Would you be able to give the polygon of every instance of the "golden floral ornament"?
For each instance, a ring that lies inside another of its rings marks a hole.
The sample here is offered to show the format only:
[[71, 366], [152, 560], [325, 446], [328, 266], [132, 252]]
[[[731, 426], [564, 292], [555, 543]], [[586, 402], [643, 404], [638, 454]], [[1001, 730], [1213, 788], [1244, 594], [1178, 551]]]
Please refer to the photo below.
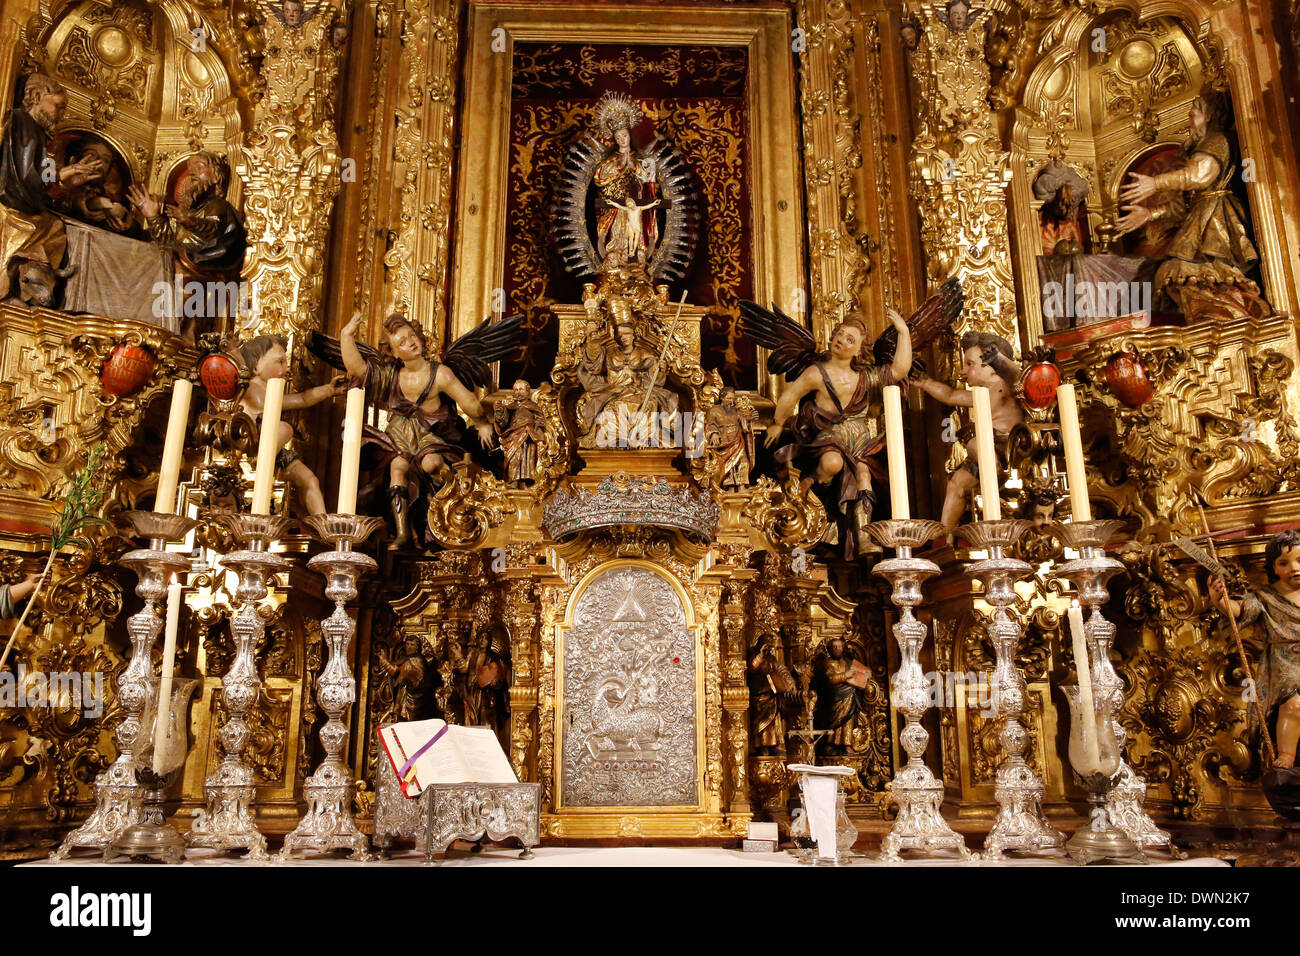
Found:
[[430, 533], [447, 548], [475, 548], [481, 546], [493, 529], [501, 525], [512, 511], [507, 487], [491, 473], [472, 463], [461, 463], [454, 469], [445, 467], [439, 474], [445, 485], [429, 499], [428, 521]]
[[779, 548], [809, 548], [821, 541], [827, 529], [827, 516], [824, 508], [810, 488], [801, 488], [798, 474], [792, 470], [790, 474], [781, 484], [764, 475], [754, 487], [743, 514]]

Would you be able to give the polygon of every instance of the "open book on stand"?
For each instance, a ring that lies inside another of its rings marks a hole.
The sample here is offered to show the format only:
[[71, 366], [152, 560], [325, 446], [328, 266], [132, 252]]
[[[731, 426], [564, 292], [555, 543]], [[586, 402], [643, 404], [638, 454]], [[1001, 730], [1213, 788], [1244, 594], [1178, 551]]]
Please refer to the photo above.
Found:
[[517, 777], [493, 730], [489, 728], [451, 725], [440, 719], [392, 724], [379, 729], [379, 738], [398, 779], [404, 796], [410, 798], [419, 796], [423, 789], [434, 784], [477, 783], [491, 784], [518, 783]]

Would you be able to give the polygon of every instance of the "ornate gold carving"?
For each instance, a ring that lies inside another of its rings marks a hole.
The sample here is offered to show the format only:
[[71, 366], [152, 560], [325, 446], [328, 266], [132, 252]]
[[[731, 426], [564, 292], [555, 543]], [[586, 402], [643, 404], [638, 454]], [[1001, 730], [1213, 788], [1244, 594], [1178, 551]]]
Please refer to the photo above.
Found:
[[[1093, 487], [1094, 494], [1112, 501], [1119, 515], [1135, 515], [1142, 522], [1137, 536], [1145, 540], [1181, 531], [1200, 532], [1195, 506], [1198, 494], [1212, 505], [1265, 496], [1293, 487], [1300, 473], [1296, 458], [1297, 425], [1286, 394], [1294, 367], [1294, 344], [1285, 319], [1260, 322], [1208, 323], [1184, 330], [1152, 329], [1097, 339], [1075, 354], [1096, 384], [1088, 393], [1099, 406], [1091, 417], [1093, 435], [1112, 434], [1118, 462], [1096, 457], [1094, 475], [1106, 476]], [[1106, 385], [1106, 367], [1118, 353], [1127, 353], [1142, 365], [1155, 393], [1151, 401], [1135, 409], [1124, 404]], [[1227, 344], [1250, 342], [1250, 351]]]
[[826, 531], [828, 522], [824, 507], [809, 488], [801, 487], [799, 476], [792, 472], [781, 485], [766, 475], [760, 478], [749, 495], [743, 514], [775, 544], [782, 548], [810, 548], [821, 540]]
[[481, 546], [493, 529], [502, 524], [513, 509], [506, 486], [490, 472], [471, 463], [444, 469], [441, 474], [444, 485], [429, 501], [429, 531], [443, 545], [450, 548], [473, 548]]
[[242, 274], [257, 289], [258, 315], [243, 320], [259, 332], [293, 335], [300, 344], [306, 331], [319, 326], [324, 254], [333, 201], [341, 185], [338, 145], [333, 121], [339, 57], [328, 38], [336, 7], [324, 2], [314, 15], [292, 28], [268, 10], [263, 25], [264, 52], [261, 73], [266, 92], [254, 110], [254, 121], [244, 148], [233, 165], [246, 190], [244, 209], [249, 245]]
[[[918, 95], [914, 99], [917, 129], [913, 142], [911, 193], [919, 205], [922, 220], [921, 237], [927, 259], [927, 275], [932, 288], [951, 276], [959, 276], [965, 296], [965, 311], [952, 330], [955, 340], [971, 328], [999, 334], [1015, 345], [1019, 342], [1006, 213], [1007, 187], [1012, 175], [989, 101], [990, 71], [979, 42], [982, 26], [975, 22], [967, 31], [953, 30], [936, 16], [936, 6], [926, 3], [920, 10], [924, 31], [910, 61]], [[956, 362], [956, 353], [941, 356], [939, 376], [949, 378]]]
[[850, 72], [855, 52], [851, 5], [843, 0], [799, 0], [796, 6], [798, 25], [806, 31], [807, 48], [800, 57], [800, 85], [803, 121], [805, 192], [807, 207], [811, 288], [808, 303], [814, 335], [825, 341], [835, 321], [859, 308], [859, 297], [871, 264], [858, 235], [860, 228], [854, 171], [861, 167], [860, 116], [853, 100]]

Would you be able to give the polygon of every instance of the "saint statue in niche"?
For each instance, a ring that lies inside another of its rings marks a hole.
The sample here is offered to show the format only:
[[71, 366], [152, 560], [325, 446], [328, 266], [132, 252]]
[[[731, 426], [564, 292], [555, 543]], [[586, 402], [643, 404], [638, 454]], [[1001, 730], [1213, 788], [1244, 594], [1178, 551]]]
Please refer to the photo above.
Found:
[[1230, 188], [1237, 169], [1226, 132], [1230, 122], [1228, 103], [1218, 91], [1207, 90], [1191, 102], [1188, 115], [1191, 133], [1175, 168], [1152, 176], [1131, 171], [1119, 191], [1122, 214], [1115, 224], [1118, 234], [1128, 234], [1155, 222], [1175, 223], [1177, 230], [1165, 248], [1155, 275], [1156, 292], [1168, 297], [1189, 322], [1208, 319], [1263, 318], [1274, 311], [1261, 296], [1258, 284], [1246, 275], [1258, 265], [1259, 256], [1247, 230], [1245, 208]]

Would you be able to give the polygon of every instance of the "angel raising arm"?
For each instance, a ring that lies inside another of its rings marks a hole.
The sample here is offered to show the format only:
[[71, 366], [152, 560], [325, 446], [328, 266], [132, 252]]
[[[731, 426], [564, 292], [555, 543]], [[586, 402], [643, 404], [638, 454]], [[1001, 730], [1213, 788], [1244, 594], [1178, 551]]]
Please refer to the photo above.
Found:
[[390, 413], [384, 433], [372, 433], [367, 436], [382, 448], [388, 468], [389, 492], [398, 533], [390, 548], [401, 548], [411, 541], [407, 513], [410, 485], [433, 487], [437, 482], [431, 477], [443, 466], [457, 462], [466, 456], [457, 408], [462, 407], [485, 445], [490, 443], [495, 431], [473, 389], [491, 384], [490, 364], [516, 348], [522, 317], [513, 316], [495, 324], [487, 320], [457, 340], [446, 351], [441, 362], [427, 358], [428, 345], [423, 330], [400, 313], [389, 316], [384, 325], [386, 340], [377, 352], [356, 342], [355, 336], [362, 316], [356, 312], [340, 333], [339, 342], [314, 334], [311, 349], [331, 364], [345, 369], [353, 379], [366, 382], [369, 400]]
[[[883, 387], [906, 379], [911, 370], [914, 334], [920, 346], [926, 344], [959, 315], [964, 300], [958, 282], [951, 279], [906, 322], [896, 312], [890, 311], [891, 326], [873, 345], [874, 362], [862, 353], [867, 330], [859, 318], [846, 319], [832, 333], [829, 352], [818, 354], [814, 337], [798, 323], [778, 310], [767, 311], [750, 302], [740, 303], [743, 331], [769, 350], [768, 371], [785, 377], [789, 384], [777, 403], [773, 425], [767, 429], [767, 445], [775, 443], [797, 410], [791, 429], [796, 441], [776, 454], [779, 461], [789, 461], [797, 455], [809, 455], [815, 463], [815, 480], [826, 485], [839, 478], [838, 504], [843, 515], [857, 508], [853, 525], [860, 530], [868, 522], [872, 503], [871, 474], [882, 470], [875, 457], [884, 444], [876, 420]], [[846, 554], [853, 554], [852, 538], [846, 535]]]

